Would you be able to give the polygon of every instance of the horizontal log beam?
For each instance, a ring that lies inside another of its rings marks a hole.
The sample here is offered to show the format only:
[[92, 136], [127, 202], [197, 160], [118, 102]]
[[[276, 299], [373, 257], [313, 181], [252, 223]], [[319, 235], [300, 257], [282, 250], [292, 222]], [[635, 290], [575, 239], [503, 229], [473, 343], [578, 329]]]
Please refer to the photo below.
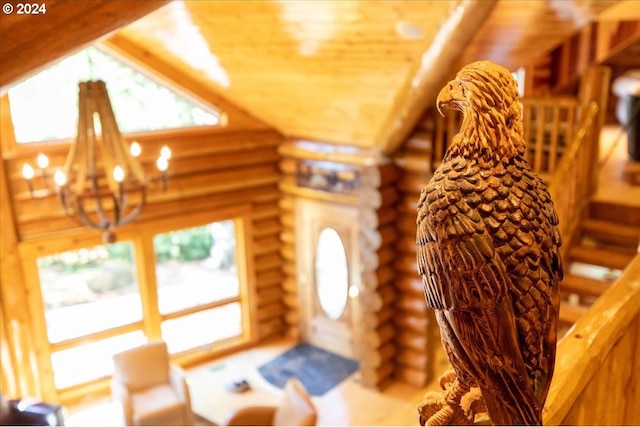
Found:
[[[107, 2], [84, 1], [64, 2], [46, 2], [46, 16], [39, 20], [38, 16], [22, 15], [16, 13], [3, 15], [0, 25], [0, 38], [3, 42], [0, 48], [0, 55], [3, 59], [3, 65], [0, 71], [0, 93], [5, 93], [10, 86], [31, 75], [69, 54], [103, 37], [109, 33], [142, 17], [166, 4], [168, 0], [142, 0], [132, 3], [128, 1], [114, 0]], [[34, 20], [38, 21], [36, 26]]]

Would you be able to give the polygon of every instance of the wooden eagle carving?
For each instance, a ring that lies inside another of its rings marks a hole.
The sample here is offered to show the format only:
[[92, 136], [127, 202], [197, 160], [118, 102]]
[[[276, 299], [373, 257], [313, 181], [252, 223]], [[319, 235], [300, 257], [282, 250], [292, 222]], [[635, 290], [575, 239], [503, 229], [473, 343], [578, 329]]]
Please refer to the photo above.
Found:
[[558, 218], [544, 182], [532, 170], [525, 158], [526, 143], [523, 136], [522, 112], [515, 80], [507, 69], [488, 61], [478, 61], [465, 66], [439, 93], [436, 106], [440, 112], [447, 108], [461, 111], [463, 115], [460, 132], [454, 136], [441, 164], [422, 191], [417, 208], [417, 264], [423, 283], [427, 305], [435, 310], [443, 345], [454, 371], [440, 379], [444, 392], [427, 393], [419, 408], [421, 425], [470, 424], [474, 419], [474, 412], [486, 410], [492, 423], [499, 425], [542, 425], [541, 414], [554, 368], [559, 303], [558, 286], [564, 274], [559, 251], [561, 240], [557, 226]]

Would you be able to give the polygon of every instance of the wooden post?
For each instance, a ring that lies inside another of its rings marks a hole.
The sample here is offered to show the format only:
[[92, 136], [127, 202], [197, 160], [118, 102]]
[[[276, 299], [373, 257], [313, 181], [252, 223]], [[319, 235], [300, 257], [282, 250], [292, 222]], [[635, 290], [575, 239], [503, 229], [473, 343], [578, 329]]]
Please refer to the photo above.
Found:
[[610, 67], [598, 66], [594, 66], [587, 69], [582, 79], [579, 92], [579, 96], [580, 110], [584, 113], [587, 109], [590, 102], [595, 101], [599, 108], [599, 113], [594, 121], [591, 136], [591, 151], [589, 164], [599, 167], [592, 167], [589, 179], [589, 194], [593, 194], [597, 188], [598, 173], [600, 169], [599, 160], [599, 142], [601, 131], [605, 120], [610, 89], [611, 71]]
[[[2, 273], [0, 280], [0, 299], [1, 323], [2, 365], [3, 393], [18, 397], [25, 396], [44, 397], [39, 393], [38, 373], [33, 370], [31, 360], [33, 353], [30, 325], [30, 315], [25, 293], [23, 272], [18, 251], [19, 236], [17, 230], [9, 189], [9, 180], [4, 160], [2, 156], [4, 148], [0, 146], [0, 221], [2, 228], [0, 235], [0, 252], [2, 256], [0, 264]], [[3, 126], [2, 137], [5, 146], [8, 139], [13, 140], [14, 136], [10, 120], [5, 122], [10, 126]], [[8, 112], [8, 101], [6, 96], [3, 96], [3, 106]]]

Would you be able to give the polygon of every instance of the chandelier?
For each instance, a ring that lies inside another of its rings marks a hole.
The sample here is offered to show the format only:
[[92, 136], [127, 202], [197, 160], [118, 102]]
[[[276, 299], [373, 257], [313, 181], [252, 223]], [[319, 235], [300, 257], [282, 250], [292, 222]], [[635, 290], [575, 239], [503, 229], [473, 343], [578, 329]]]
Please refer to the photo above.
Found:
[[[103, 232], [103, 241], [108, 244], [116, 240], [114, 229], [130, 223], [138, 217], [145, 206], [148, 186], [154, 179], [147, 178], [137, 157], [141, 154], [141, 146], [135, 141], [129, 147], [119, 131], [104, 82], [100, 81], [79, 82], [79, 111], [77, 136], [70, 149], [63, 167], [55, 170], [52, 184], [48, 173], [49, 160], [43, 153], [39, 154], [36, 162], [41, 171], [44, 185], [53, 187], [53, 191], [37, 192], [46, 196], [53, 192], [57, 193], [60, 202], [66, 215], [83, 225]], [[164, 146], [156, 163], [159, 172], [162, 189], [166, 189], [168, 163], [171, 153], [168, 147]], [[25, 164], [22, 171], [32, 197], [36, 197], [32, 183], [34, 169], [29, 164]]]

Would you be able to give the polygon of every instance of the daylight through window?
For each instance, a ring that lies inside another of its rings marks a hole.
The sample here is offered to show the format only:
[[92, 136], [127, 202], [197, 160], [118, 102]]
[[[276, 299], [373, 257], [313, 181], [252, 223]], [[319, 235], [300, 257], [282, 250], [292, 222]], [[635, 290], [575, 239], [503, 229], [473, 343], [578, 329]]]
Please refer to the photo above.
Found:
[[[218, 343], [240, 342], [249, 338], [249, 331], [245, 322], [248, 313], [246, 283], [240, 279], [238, 263], [236, 220], [223, 220], [198, 226], [135, 237], [130, 241], [86, 247], [35, 258], [44, 310], [44, 319], [50, 351], [55, 387], [60, 390], [101, 379], [113, 373], [113, 354], [141, 344], [158, 332], [167, 344], [171, 354], [187, 355], [215, 350]], [[155, 264], [155, 275], [148, 276], [147, 269], [140, 266], [149, 262]], [[144, 249], [150, 246], [141, 242], [152, 239], [153, 253], [145, 253]]]
[[75, 138], [77, 131], [78, 103], [78, 82], [85, 80], [105, 80], [120, 132], [139, 132], [204, 125], [216, 125], [220, 123], [220, 117], [217, 111], [196, 104], [165, 87], [97, 48], [90, 47], [62, 60], [40, 73], [11, 88], [9, 92], [12, 119], [14, 126], [16, 141], [20, 143], [37, 142]]

